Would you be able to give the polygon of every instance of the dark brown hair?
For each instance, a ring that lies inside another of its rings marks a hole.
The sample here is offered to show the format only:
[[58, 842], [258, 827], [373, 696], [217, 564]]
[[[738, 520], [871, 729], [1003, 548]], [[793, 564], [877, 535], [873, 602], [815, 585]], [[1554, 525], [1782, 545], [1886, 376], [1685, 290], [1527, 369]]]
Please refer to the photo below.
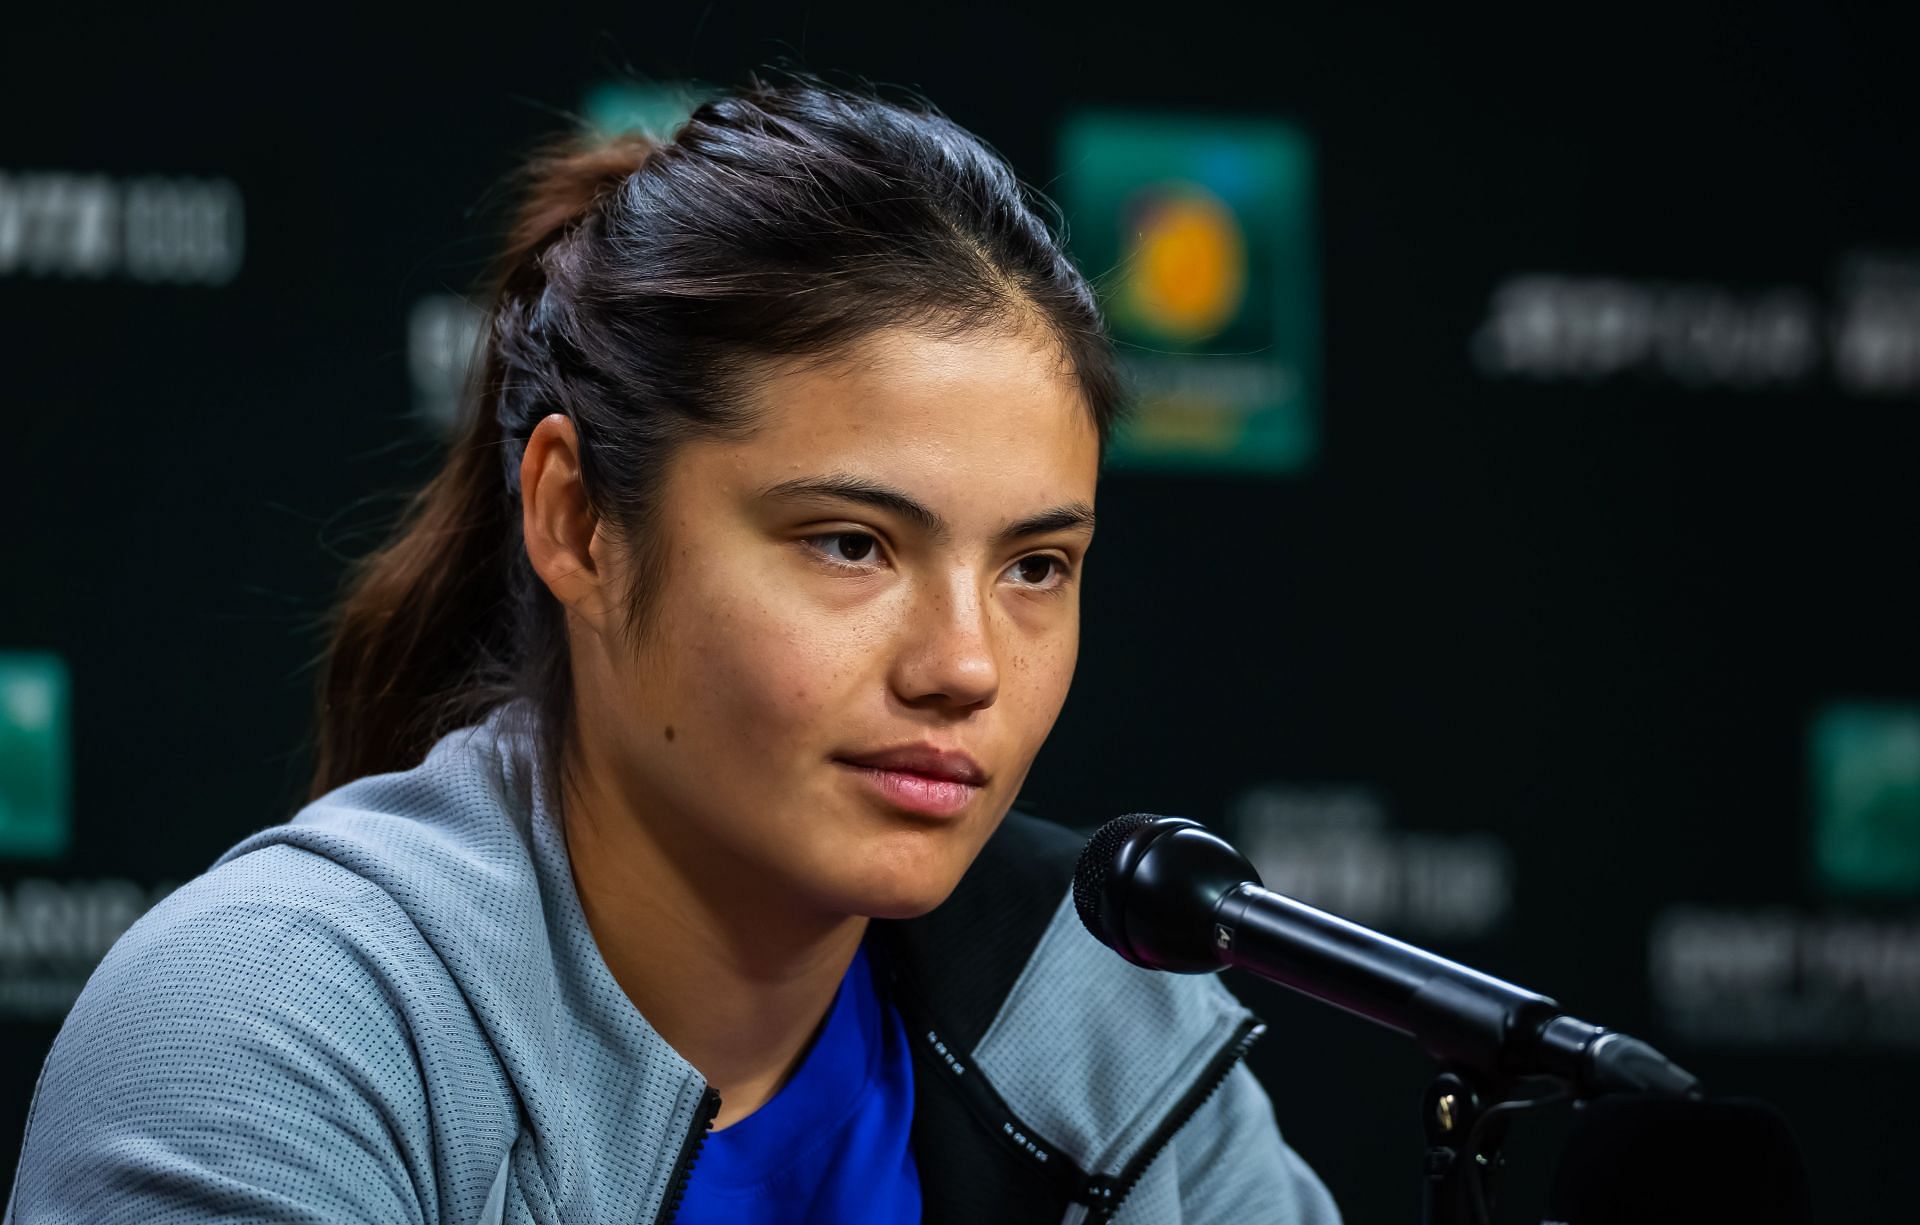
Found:
[[631, 597], [629, 626], [638, 627], [655, 563], [648, 530], [664, 462], [684, 439], [750, 430], [749, 393], [771, 358], [829, 358], [876, 329], [903, 325], [949, 335], [1030, 321], [1054, 339], [1105, 446], [1120, 400], [1115, 356], [1091, 290], [1039, 213], [1049, 202], [1022, 184], [993, 150], [922, 100], [899, 102], [794, 73], [705, 101], [670, 140], [568, 138], [524, 165], [519, 214], [486, 288], [490, 308], [465, 423], [442, 469], [415, 498], [393, 539], [357, 565], [335, 617], [320, 682], [314, 797], [359, 776], [412, 767], [438, 737], [514, 697], [530, 697], [545, 760], [557, 762], [567, 739], [573, 694], [562, 610], [532, 570], [520, 534], [518, 467], [530, 431], [547, 413], [565, 413], [577, 431], [585, 490], [594, 511], [631, 545], [641, 579]]

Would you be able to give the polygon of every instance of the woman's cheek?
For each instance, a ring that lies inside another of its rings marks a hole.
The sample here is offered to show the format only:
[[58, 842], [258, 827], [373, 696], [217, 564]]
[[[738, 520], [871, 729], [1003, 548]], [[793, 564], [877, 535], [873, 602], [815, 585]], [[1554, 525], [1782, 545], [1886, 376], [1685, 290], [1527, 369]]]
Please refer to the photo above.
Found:
[[861, 659], [870, 655], [870, 634], [857, 618], [817, 615], [808, 610], [761, 603], [750, 610], [711, 624], [718, 630], [699, 654], [707, 666], [709, 691], [720, 701], [722, 719], [734, 729], [754, 729], [769, 750], [775, 742], [803, 738], [816, 741], [831, 729], [833, 716], [850, 700], [845, 691], [858, 677]]
[[1031, 711], [1045, 724], [1039, 734], [1043, 736], [1064, 702], [1077, 661], [1078, 631], [1077, 613], [1069, 608], [1070, 615], [1039, 624], [1030, 632], [1021, 636], [1010, 653], [1018, 681], [1015, 689], [1024, 712]]

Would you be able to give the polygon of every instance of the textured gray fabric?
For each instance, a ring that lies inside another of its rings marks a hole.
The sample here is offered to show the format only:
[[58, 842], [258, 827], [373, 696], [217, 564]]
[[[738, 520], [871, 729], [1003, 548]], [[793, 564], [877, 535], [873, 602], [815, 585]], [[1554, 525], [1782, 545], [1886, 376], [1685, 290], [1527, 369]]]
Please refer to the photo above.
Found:
[[[37, 1087], [6, 1222], [514, 1222], [652, 1222], [705, 1083], [635, 1010], [602, 961], [576, 898], [562, 833], [545, 805], [530, 745], [506, 733], [499, 712], [480, 725], [448, 735], [412, 770], [357, 780], [243, 842], [137, 922], [101, 962], [56, 1039]], [[1213, 1049], [1243, 1014], [1217, 982], [1138, 972], [1091, 941], [1064, 902], [980, 1050], [980, 1070], [1036, 1129], [1104, 1171], [1123, 1163], [1193, 1069], [1193, 1052]], [[1121, 1214], [1132, 1225], [1267, 1221], [1318, 1225], [1333, 1219], [1323, 1191], [1280, 1141], [1266, 1097], [1242, 1070], [1155, 1161]]]
[[[1134, 967], [1094, 940], [1079, 920], [1070, 896], [1063, 898], [1043, 937], [975, 1053], [974, 1063], [1016, 1115], [1089, 1173], [1116, 1176], [1141, 1149], [1158, 1123], [1203, 1074], [1203, 1056], [1227, 1044], [1249, 1013], [1215, 977], [1166, 974]], [[1280, 1138], [1269, 1100], [1251, 1073], [1241, 1064], [1153, 1162], [1126, 1200], [1116, 1220], [1143, 1225], [1246, 1222], [1329, 1225], [1339, 1219], [1325, 1187]]]
[[98, 968], [55, 1042], [36, 1092], [9, 1221], [476, 1221], [507, 1157], [504, 1221], [651, 1220], [705, 1084], [638, 1014], [600, 959], [575, 896], [562, 836], [541, 803], [528, 746], [497, 738], [495, 721], [445, 737], [417, 769], [358, 780], [237, 846], [135, 925]]
[[1275, 1123], [1270, 1101], [1252, 1073], [1244, 1065], [1237, 1067], [1220, 1089], [1155, 1159], [1115, 1219], [1115, 1225], [1266, 1225], [1339, 1225], [1340, 1215], [1322, 1182], [1283, 1140]]
[[[9, 1217], [24, 1222], [174, 1222], [226, 1220], [422, 1222], [469, 1215], [486, 1189], [468, 1153], [504, 1150], [515, 1134], [509, 1095], [470, 1054], [482, 1037], [458, 1003], [451, 979], [418, 956], [419, 934], [388, 895], [344, 869], [292, 847], [272, 847], [178, 890], [116, 944], [75, 1005], [47, 1060], [32, 1109]], [[417, 1031], [446, 1036], [416, 1043]]]
[[[1070, 896], [1063, 897], [1046, 932], [975, 1053], [975, 1062], [1014, 1112], [1090, 1173], [1115, 1173], [1146, 1137], [1145, 1133], [1201, 1072], [1192, 1059], [1193, 1050], [1211, 1051], [1227, 1044], [1248, 1013], [1216, 979], [1175, 976], [1134, 967], [1094, 940], [1077, 917]], [[1063, 1026], [1064, 1017], [1123, 1017], [1136, 1034], [1163, 1035], [1161, 1042], [1090, 1042], [1082, 1025]]]

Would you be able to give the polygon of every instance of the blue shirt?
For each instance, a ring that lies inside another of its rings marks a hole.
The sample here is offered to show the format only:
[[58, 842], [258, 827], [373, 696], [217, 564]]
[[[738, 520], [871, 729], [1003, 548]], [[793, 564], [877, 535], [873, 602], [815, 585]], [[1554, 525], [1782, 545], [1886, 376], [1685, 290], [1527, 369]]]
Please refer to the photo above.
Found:
[[818, 1037], [798, 1068], [772, 1098], [747, 1117], [708, 1136], [695, 1163], [675, 1225], [906, 1225], [921, 1219], [920, 1186], [910, 1146], [914, 1081], [904, 1026], [896, 1010], [880, 994], [863, 944], [855, 955]]

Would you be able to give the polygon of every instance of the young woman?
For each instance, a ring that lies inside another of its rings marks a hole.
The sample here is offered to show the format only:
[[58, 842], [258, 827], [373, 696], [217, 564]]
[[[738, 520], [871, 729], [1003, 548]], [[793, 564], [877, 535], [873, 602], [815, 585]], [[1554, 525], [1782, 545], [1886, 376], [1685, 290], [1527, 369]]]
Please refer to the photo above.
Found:
[[1067, 899], [1076, 838], [1008, 811], [1065, 697], [1076, 657], [1079, 583], [1093, 531], [1096, 472], [1118, 400], [1114, 358], [1091, 294], [1009, 171], [981, 142], [935, 112], [798, 79], [751, 86], [701, 106], [671, 141], [581, 145], [538, 158], [495, 285], [475, 417], [398, 536], [360, 570], [340, 614], [322, 693], [314, 800], [288, 823], [249, 838], [139, 922], [110, 953], [70, 1015], [38, 1085], [9, 1221], [724, 1222], [1331, 1222], [1323, 1187], [1281, 1141], [1267, 1098], [1239, 1059], [1260, 1027], [1217, 981], [1135, 970], [1083, 932]]

